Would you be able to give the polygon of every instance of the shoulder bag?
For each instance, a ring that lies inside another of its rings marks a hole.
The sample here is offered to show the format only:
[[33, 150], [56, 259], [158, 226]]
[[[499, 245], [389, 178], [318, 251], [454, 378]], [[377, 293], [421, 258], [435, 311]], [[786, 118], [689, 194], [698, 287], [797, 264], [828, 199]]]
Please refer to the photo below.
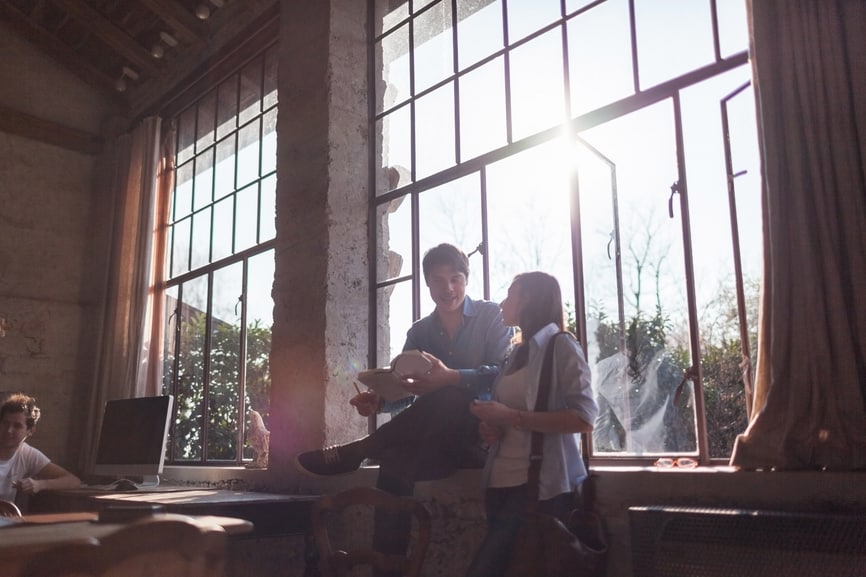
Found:
[[[541, 463], [543, 456], [543, 433], [532, 432], [531, 439], [530, 467], [528, 477], [528, 500], [526, 516], [514, 545], [513, 554], [504, 577], [600, 577], [605, 575], [608, 546], [600, 516], [584, 507], [572, 509], [564, 523], [552, 515], [537, 512]], [[565, 333], [557, 333], [547, 342], [534, 411], [546, 411], [552, 377], [553, 352], [556, 338]], [[584, 492], [584, 506], [587, 500]]]

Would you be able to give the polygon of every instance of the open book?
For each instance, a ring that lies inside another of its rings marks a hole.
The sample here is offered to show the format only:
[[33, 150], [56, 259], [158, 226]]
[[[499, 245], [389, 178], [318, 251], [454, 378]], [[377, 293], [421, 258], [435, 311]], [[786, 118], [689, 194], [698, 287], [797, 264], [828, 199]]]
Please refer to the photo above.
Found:
[[432, 368], [432, 364], [420, 351], [413, 350], [403, 352], [393, 359], [389, 367], [371, 369], [360, 372], [357, 376], [357, 380], [379, 395], [383, 399], [389, 403], [413, 395], [402, 386], [401, 379], [406, 376], [421, 374], [425, 373]]

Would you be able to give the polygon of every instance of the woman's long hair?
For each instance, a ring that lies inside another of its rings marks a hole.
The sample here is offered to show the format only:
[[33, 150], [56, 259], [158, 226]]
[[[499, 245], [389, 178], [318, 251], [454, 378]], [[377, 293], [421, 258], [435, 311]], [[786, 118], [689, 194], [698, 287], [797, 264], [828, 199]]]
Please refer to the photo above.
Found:
[[528, 340], [541, 329], [551, 323], [555, 323], [560, 331], [564, 331], [564, 313], [560, 286], [556, 278], [549, 274], [537, 270], [516, 275], [511, 284], [518, 289], [520, 295], [524, 300], [524, 305], [519, 314], [518, 323], [520, 330], [520, 345], [515, 351], [514, 362], [510, 363], [509, 372], [519, 369], [526, 364], [528, 356]]

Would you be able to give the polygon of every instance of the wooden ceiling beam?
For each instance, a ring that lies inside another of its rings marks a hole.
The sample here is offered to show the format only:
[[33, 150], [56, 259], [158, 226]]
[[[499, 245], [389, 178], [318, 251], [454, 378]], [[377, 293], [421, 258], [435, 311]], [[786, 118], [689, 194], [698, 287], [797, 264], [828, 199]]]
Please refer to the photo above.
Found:
[[5, 0], [1, 0], [0, 5], [0, 19], [21, 36], [40, 48], [45, 54], [66, 68], [87, 84], [101, 92], [110, 95], [114, 105], [124, 109], [128, 106], [127, 99], [117, 93], [114, 87], [116, 79], [110, 77], [71, 50], [48, 31], [39, 25], [18, 9]]
[[194, 45], [203, 43], [206, 36], [205, 24], [188, 11], [180, 7], [175, 0], [140, 0], [138, 2], [155, 14], [170, 27], [179, 40], [188, 45]]
[[99, 136], [54, 122], [43, 119], [5, 107], [0, 106], [0, 131], [5, 132], [71, 150], [92, 155], [98, 154], [102, 149], [103, 141]]
[[88, 29], [130, 62], [134, 66], [139, 68], [139, 72], [143, 71], [153, 76], [158, 76], [161, 72], [162, 68], [149, 52], [136, 41], [85, 2], [78, 0], [53, 0], [54, 3], [82, 25]]

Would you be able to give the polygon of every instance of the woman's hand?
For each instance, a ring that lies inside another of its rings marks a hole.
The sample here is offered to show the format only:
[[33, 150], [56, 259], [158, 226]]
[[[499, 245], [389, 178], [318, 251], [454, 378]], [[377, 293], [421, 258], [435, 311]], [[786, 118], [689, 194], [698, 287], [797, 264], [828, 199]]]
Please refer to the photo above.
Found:
[[479, 424], [479, 434], [483, 443], [489, 446], [494, 444], [500, 441], [504, 435], [504, 431], [503, 428], [481, 421]]
[[377, 413], [380, 406], [381, 400], [377, 394], [368, 390], [359, 393], [350, 399], [350, 404], [355, 407], [360, 416], [364, 417], [368, 417]]
[[517, 411], [497, 401], [486, 401], [474, 400], [470, 406], [470, 411], [483, 422], [500, 427], [508, 426], [513, 423], [517, 414]]

